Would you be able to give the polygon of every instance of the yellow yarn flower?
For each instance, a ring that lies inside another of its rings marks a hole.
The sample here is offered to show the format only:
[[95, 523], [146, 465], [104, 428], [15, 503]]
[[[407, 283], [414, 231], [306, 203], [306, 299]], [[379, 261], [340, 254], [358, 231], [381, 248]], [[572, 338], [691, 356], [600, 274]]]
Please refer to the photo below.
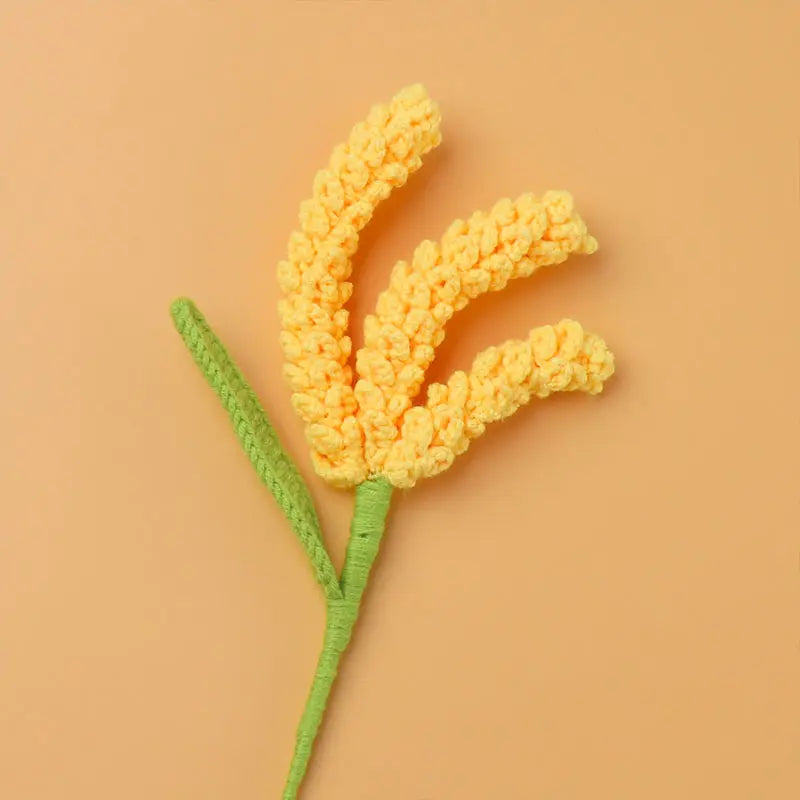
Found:
[[572, 253], [590, 254], [598, 248], [567, 192], [550, 191], [539, 197], [529, 194], [499, 201], [488, 213], [478, 212], [449, 226], [440, 243], [425, 240], [416, 249], [410, 263], [399, 261], [392, 271], [389, 287], [379, 296], [375, 313], [365, 319], [365, 344], [356, 355], [357, 382], [353, 385], [346, 304], [352, 292], [350, 258], [357, 247], [358, 233], [369, 220], [377, 203], [421, 165], [421, 157], [440, 142], [438, 109], [420, 85], [402, 90], [387, 106], [378, 106], [354, 129], [348, 141], [335, 149], [328, 168], [317, 173], [312, 198], [301, 205], [300, 228], [290, 239], [288, 258], [278, 266], [279, 285], [287, 297], [281, 301], [282, 345], [287, 361], [284, 371], [293, 391], [292, 404], [304, 421], [315, 468], [322, 477], [338, 486], [355, 486], [369, 477], [384, 476], [396, 487], [409, 487], [448, 468], [489, 422], [506, 418], [533, 396], [546, 397], [550, 392], [580, 390], [596, 394], [614, 371], [613, 357], [602, 340], [571, 320], [533, 330], [526, 341], [510, 341], [479, 354], [470, 373], [456, 372], [445, 384], [430, 385], [424, 405], [412, 405], [453, 315], [482, 293], [502, 290], [512, 278], [529, 276], [539, 267], [561, 263]]
[[490, 211], [453, 222], [439, 242], [422, 241], [409, 262], [398, 261], [373, 313], [365, 318], [365, 344], [356, 354], [353, 371], [346, 304], [351, 295], [351, 258], [376, 205], [421, 166], [421, 157], [440, 142], [439, 111], [420, 85], [402, 90], [388, 105], [376, 106], [333, 153], [328, 166], [316, 174], [312, 197], [300, 206], [300, 228], [290, 236], [287, 258], [279, 264], [281, 343], [286, 359], [284, 373], [292, 389], [292, 404], [303, 421], [316, 472], [336, 486], [356, 486], [351, 531], [341, 572], [333, 565], [309, 490], [279, 438], [257, 396], [197, 307], [187, 298], [177, 298], [170, 307], [173, 321], [199, 368], [226, 408], [234, 429], [257, 474], [278, 503], [307, 556], [326, 601], [325, 633], [316, 671], [298, 729], [282, 800], [297, 800], [342, 655], [347, 649], [370, 573], [380, 547], [393, 491], [446, 470], [490, 422], [505, 419], [533, 398], [560, 391], [599, 393], [614, 370], [613, 357], [602, 340], [571, 319], [533, 329], [525, 340], [511, 340], [478, 354], [469, 372], [455, 371], [445, 383], [430, 383], [423, 401], [414, 406], [449, 320], [479, 294], [502, 290], [510, 280], [531, 275], [538, 267], [560, 263], [573, 253], [591, 254], [598, 247], [565, 191], [500, 200]]

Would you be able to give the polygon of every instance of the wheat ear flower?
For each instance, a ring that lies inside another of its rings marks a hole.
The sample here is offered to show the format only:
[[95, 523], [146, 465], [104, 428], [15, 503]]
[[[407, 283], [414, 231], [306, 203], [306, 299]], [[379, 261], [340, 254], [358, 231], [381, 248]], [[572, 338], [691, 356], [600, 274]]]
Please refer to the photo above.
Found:
[[379, 203], [421, 166], [421, 158], [440, 142], [439, 111], [422, 86], [414, 84], [398, 93], [388, 104], [375, 106], [332, 153], [328, 166], [316, 174], [311, 198], [301, 204], [298, 229], [290, 236], [287, 257], [277, 265], [284, 372], [292, 391], [292, 405], [303, 421], [314, 468], [322, 478], [339, 487], [355, 487], [353, 515], [343, 568], [337, 571], [326, 546], [312, 496], [251, 386], [192, 300], [178, 298], [171, 306], [173, 322], [198, 366], [227, 411], [234, 430], [258, 477], [277, 501], [307, 557], [326, 604], [325, 631], [320, 655], [300, 723], [282, 799], [297, 800], [342, 656], [347, 649], [371, 571], [378, 554], [393, 493], [446, 470], [492, 422], [503, 420], [533, 399], [568, 390], [597, 394], [614, 371], [614, 358], [603, 340], [571, 319], [532, 329], [525, 339], [508, 341], [478, 353], [469, 371], [455, 371], [446, 382], [431, 384], [417, 401], [449, 320], [472, 300], [486, 292], [503, 290], [511, 280], [531, 275], [537, 268], [558, 264], [573, 254], [590, 254], [598, 248], [567, 192], [555, 191], [500, 200], [490, 211], [452, 222], [439, 242], [422, 241], [409, 261], [395, 264], [388, 286], [364, 324], [364, 346], [355, 354], [353, 367], [346, 306], [353, 289], [350, 277], [359, 235]]

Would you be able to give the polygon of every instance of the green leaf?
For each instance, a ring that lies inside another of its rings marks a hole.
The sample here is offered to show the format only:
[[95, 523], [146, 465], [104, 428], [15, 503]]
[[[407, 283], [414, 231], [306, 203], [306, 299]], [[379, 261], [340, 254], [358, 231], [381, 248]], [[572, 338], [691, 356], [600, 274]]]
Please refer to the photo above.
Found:
[[200, 369], [228, 412], [235, 432], [259, 477], [276, 499], [309, 557], [316, 577], [328, 599], [341, 599], [342, 594], [335, 570], [323, 542], [319, 522], [310, 493], [294, 463], [284, 449], [258, 398], [200, 312], [191, 300], [182, 297], [171, 304], [171, 315], [175, 326]]

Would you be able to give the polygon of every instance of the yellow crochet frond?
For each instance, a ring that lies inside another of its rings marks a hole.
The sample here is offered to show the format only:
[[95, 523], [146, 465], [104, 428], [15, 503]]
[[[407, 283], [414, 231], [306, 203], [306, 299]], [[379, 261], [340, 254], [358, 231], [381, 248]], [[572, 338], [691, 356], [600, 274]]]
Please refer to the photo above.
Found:
[[397, 94], [388, 105], [375, 106], [365, 120], [354, 127], [348, 140], [334, 149], [328, 167], [319, 171], [314, 180], [312, 197], [300, 206], [300, 228], [290, 236], [287, 259], [278, 265], [278, 282], [285, 296], [278, 307], [283, 328], [281, 342], [286, 360], [284, 373], [293, 391], [292, 404], [306, 424], [306, 433], [316, 470], [324, 478], [342, 487], [357, 484], [368, 475], [363, 452], [363, 438], [356, 414], [350, 365], [351, 341], [347, 335], [348, 313], [343, 307], [352, 293], [350, 260], [358, 245], [358, 234], [369, 221], [377, 205], [421, 166], [421, 157], [440, 143], [439, 111], [422, 86], [414, 84]]
[[383, 476], [400, 488], [445, 470], [489, 422], [506, 418], [533, 396], [546, 397], [550, 392], [580, 390], [596, 394], [613, 371], [613, 359], [604, 342], [571, 320], [533, 330], [526, 341], [510, 341], [479, 354], [470, 373], [456, 372], [447, 383], [430, 385], [425, 405], [413, 406], [451, 317], [480, 294], [503, 289], [511, 279], [529, 276], [539, 267], [559, 264], [572, 253], [591, 254], [598, 248], [567, 191], [550, 191], [539, 197], [529, 194], [499, 201], [492, 209], [452, 223], [439, 243], [424, 240], [415, 250], [411, 262], [399, 261], [393, 269], [389, 286], [379, 297], [375, 313], [364, 319], [365, 345], [355, 354], [356, 384], [349, 363], [351, 342], [347, 334], [350, 264], [361, 231], [377, 204], [421, 165], [421, 156], [440, 142], [438, 109], [420, 85], [402, 90], [388, 105], [374, 108], [365, 122], [356, 126], [347, 143], [335, 149], [329, 167], [316, 175], [313, 197], [301, 206], [301, 230], [291, 235], [288, 259], [279, 265], [279, 283], [286, 296], [279, 307], [284, 329], [281, 340], [287, 362], [284, 370], [293, 390], [292, 404], [304, 421], [315, 468], [322, 477], [338, 486], [353, 486], [372, 476]]
[[545, 398], [552, 392], [580, 390], [594, 395], [602, 391], [603, 383], [614, 371], [613, 356], [601, 338], [583, 331], [579, 323], [567, 319], [554, 326], [534, 328], [526, 341], [511, 340], [497, 347], [490, 347], [477, 356], [469, 373], [456, 371], [445, 384], [431, 384], [428, 388], [426, 405], [408, 409], [399, 424], [400, 434], [391, 446], [383, 467], [384, 474], [395, 486], [408, 488], [421, 478], [434, 476], [448, 468], [456, 456], [467, 450], [470, 441], [483, 433], [487, 423], [505, 419], [534, 397]]

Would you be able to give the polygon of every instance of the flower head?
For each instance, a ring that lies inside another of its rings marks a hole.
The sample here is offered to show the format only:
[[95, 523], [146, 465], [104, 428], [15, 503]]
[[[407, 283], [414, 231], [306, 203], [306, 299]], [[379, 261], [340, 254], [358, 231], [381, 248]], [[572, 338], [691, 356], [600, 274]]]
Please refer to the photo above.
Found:
[[290, 238], [288, 259], [279, 265], [279, 283], [286, 296], [280, 307], [286, 375], [293, 390], [293, 405], [305, 422], [316, 472], [336, 485], [350, 486], [379, 474], [401, 488], [445, 470], [489, 422], [506, 418], [533, 396], [546, 397], [550, 392], [580, 390], [596, 394], [613, 371], [613, 358], [603, 341], [570, 320], [533, 330], [526, 341], [510, 341], [479, 354], [470, 373], [456, 372], [446, 383], [429, 386], [425, 405], [413, 405], [451, 317], [479, 295], [503, 289], [511, 279], [529, 276], [540, 267], [561, 263], [572, 253], [592, 254], [597, 247], [567, 192], [550, 191], [539, 197], [529, 194], [499, 201], [490, 211], [452, 222], [439, 243], [424, 240], [416, 249], [410, 262], [398, 261], [372, 315], [365, 318], [365, 343], [355, 356], [357, 380], [353, 383], [345, 304], [351, 295], [350, 262], [360, 232], [378, 203], [420, 166], [422, 155], [440, 142], [438, 110], [420, 85], [401, 91], [388, 106], [377, 107], [354, 129], [348, 142], [335, 149], [329, 167], [316, 175], [313, 197], [301, 206], [301, 229]]

